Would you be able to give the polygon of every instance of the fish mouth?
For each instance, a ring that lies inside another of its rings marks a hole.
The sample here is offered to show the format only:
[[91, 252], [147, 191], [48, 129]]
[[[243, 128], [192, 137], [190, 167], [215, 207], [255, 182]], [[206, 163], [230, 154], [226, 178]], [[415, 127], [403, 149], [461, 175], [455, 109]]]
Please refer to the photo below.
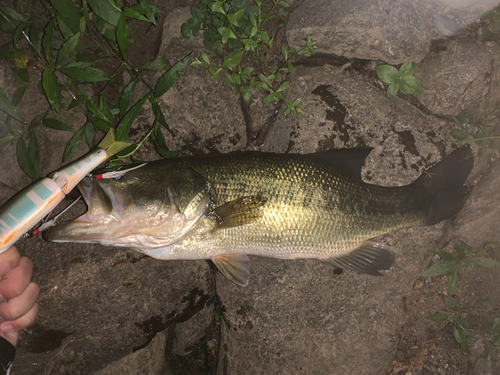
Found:
[[[124, 205], [129, 203], [124, 194], [112, 190], [104, 184], [90, 178], [86, 176], [77, 186], [88, 208], [87, 212], [77, 218], [65, 223], [58, 224], [43, 231], [41, 236], [46, 240], [52, 242], [69, 242], [98, 243], [110, 237], [110, 233], [106, 229], [110, 225], [112, 221], [117, 221], [124, 209]], [[116, 197], [121, 194], [121, 199]]]
[[88, 208], [87, 212], [71, 221], [54, 226], [42, 232], [43, 239], [54, 242], [97, 243], [106, 246], [132, 247], [139, 251], [164, 247], [179, 241], [193, 229], [208, 211], [211, 204], [210, 185], [204, 178], [190, 169], [170, 168], [161, 174], [145, 167], [129, 173], [121, 179], [101, 179], [97, 180], [86, 177], [77, 185]]

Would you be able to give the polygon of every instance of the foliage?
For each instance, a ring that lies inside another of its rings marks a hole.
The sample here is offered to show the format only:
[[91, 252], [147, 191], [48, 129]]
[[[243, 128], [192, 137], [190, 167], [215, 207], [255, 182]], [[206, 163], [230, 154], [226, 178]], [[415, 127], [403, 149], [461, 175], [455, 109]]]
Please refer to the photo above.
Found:
[[388, 85], [387, 94], [388, 99], [392, 99], [400, 89], [405, 94], [421, 95], [421, 89], [420, 84], [416, 77], [413, 76], [417, 65], [409, 59], [400, 66], [399, 70], [390, 65], [380, 65], [375, 68], [377, 74], [379, 78], [384, 84]]
[[[445, 322], [444, 330], [452, 332], [455, 339], [460, 345], [463, 350], [469, 353], [469, 344], [472, 339], [480, 339], [472, 331], [466, 328], [466, 313], [464, 308], [454, 301], [452, 296], [454, 292], [460, 277], [465, 279], [477, 271], [478, 267], [486, 268], [499, 266], [500, 264], [487, 256], [486, 251], [489, 248], [497, 247], [498, 245], [490, 243], [481, 248], [474, 248], [466, 244], [453, 243], [453, 248], [457, 255], [456, 256], [439, 248], [435, 250], [444, 263], [437, 264], [431, 267], [421, 275], [425, 277], [432, 277], [442, 275], [451, 270], [448, 280], [448, 286], [447, 293], [442, 295], [442, 300], [444, 304], [449, 311], [445, 313], [439, 312], [426, 317], [428, 319], [438, 323]], [[486, 344], [485, 349], [479, 358], [486, 358], [491, 350], [492, 346], [500, 347], [500, 318], [493, 315], [493, 306], [490, 300], [478, 291], [475, 292], [484, 309], [483, 316], [484, 325], [481, 337], [485, 340]], [[481, 256], [470, 256], [472, 255], [483, 255]], [[460, 269], [464, 268], [461, 274]]]
[[465, 143], [471, 142], [475, 142], [481, 147], [482, 163], [483, 167], [484, 167], [489, 156], [496, 152], [500, 149], [500, 136], [494, 134], [499, 134], [500, 128], [499, 129], [500, 122], [497, 115], [500, 111], [500, 109], [482, 114], [478, 117], [474, 118], [467, 113], [463, 113], [458, 117], [452, 116], [453, 121], [456, 123], [457, 127], [451, 130], [451, 135], [452, 137]]
[[[273, 39], [263, 27], [270, 20], [277, 20], [279, 26], [285, 26], [284, 17], [288, 14], [285, 9], [290, 6], [287, 2], [275, 0], [268, 2], [261, 0], [223, 0], [219, 1], [201, 0], [200, 6], [191, 6], [192, 18], [181, 26], [181, 34], [185, 37], [197, 36], [199, 32], [203, 29], [203, 45], [208, 51], [222, 53], [224, 62], [220, 65], [211, 61], [206, 53], [202, 53], [191, 65], [195, 66], [204, 65], [216, 81], [222, 73], [227, 82], [236, 89], [236, 98], [248, 100], [254, 90], [265, 92], [263, 102], [280, 101], [286, 105], [285, 115], [293, 111], [304, 114], [298, 106], [300, 99], [289, 102], [284, 99], [284, 93], [290, 85], [286, 79], [288, 74], [293, 72], [293, 66], [290, 60], [296, 55], [313, 54], [315, 44], [308, 34], [305, 48], [298, 51], [281, 46], [281, 60], [280, 66], [275, 65], [267, 71], [258, 72], [252, 64], [256, 64], [263, 57], [263, 49], [272, 47]], [[262, 11], [270, 7], [268, 12]]]
[[[0, 150], [8, 144], [16, 144], [18, 162], [25, 173], [35, 181], [39, 176], [39, 153], [36, 130], [41, 126], [75, 133], [64, 150], [63, 163], [80, 147], [83, 140], [92, 148], [97, 130], [106, 132], [114, 126], [117, 138], [122, 141], [127, 138], [133, 122], [146, 100], [151, 103], [155, 117], [151, 130], [137, 143], [122, 151], [118, 157], [132, 155], [147, 137], [151, 137], [161, 155], [167, 157], [178, 154], [167, 149], [160, 125], [169, 131], [168, 125], [157, 101], [174, 83], [187, 64], [190, 56], [186, 57], [172, 66], [165, 59], [155, 59], [137, 67], [132, 65], [127, 56], [127, 49], [135, 47], [134, 40], [128, 37], [136, 21], [150, 23], [156, 27], [155, 14], [162, 12], [150, 4], [149, 0], [139, 0], [134, 6], [128, 6], [118, 0], [84, 0], [76, 2], [69, 0], [51, 0], [43, 12], [29, 18], [17, 10], [0, 4], [0, 29], [12, 35], [12, 41], [0, 47], [0, 60], [6, 59], [12, 64], [14, 77], [21, 86], [9, 100], [4, 90], [0, 87], [0, 109], [8, 115], [6, 120], [0, 120]], [[35, 84], [47, 100], [47, 109], [28, 121], [22, 117], [16, 108], [22, 100], [27, 88]], [[61, 112], [79, 107], [86, 116], [86, 122], [76, 129], [56, 118]], [[125, 70], [133, 75], [132, 81], [125, 87], [117, 86], [120, 94], [117, 100], [106, 94], [113, 90], [113, 78]], [[144, 76], [146, 69], [168, 70], [155, 82], [148, 82]], [[136, 88], [140, 81], [148, 90], [142, 97], [137, 97]], [[65, 92], [73, 99], [67, 102]]]

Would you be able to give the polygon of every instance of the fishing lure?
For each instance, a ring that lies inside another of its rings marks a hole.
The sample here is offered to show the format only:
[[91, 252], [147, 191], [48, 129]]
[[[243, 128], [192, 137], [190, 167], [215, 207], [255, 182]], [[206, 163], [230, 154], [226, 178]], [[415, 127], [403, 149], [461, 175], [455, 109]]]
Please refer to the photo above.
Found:
[[111, 128], [97, 148], [88, 154], [46, 177], [35, 182], [18, 193], [3, 205], [0, 209], [0, 254], [11, 246], [25, 233], [46, 215], [50, 213], [81, 180], [100, 164], [113, 155], [127, 147], [130, 143], [115, 140], [114, 132]]

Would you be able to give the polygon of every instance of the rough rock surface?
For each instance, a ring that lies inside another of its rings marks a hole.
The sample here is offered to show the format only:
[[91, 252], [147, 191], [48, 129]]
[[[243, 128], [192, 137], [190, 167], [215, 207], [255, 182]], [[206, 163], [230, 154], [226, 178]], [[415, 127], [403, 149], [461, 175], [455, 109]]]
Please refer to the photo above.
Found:
[[392, 64], [402, 63], [409, 58], [418, 63], [426, 55], [429, 50], [431, 40], [435, 32], [432, 23], [432, 19], [420, 2], [408, 0], [395, 2], [390, 0], [375, 1], [371, 0], [348, 1], [308, 0], [291, 15], [287, 28], [287, 38], [290, 45], [297, 49], [305, 47], [305, 37], [308, 33], [318, 44], [317, 52], [344, 56], [349, 58], [380, 59]]
[[365, 180], [374, 184], [391, 185], [403, 185], [412, 182], [421, 172], [450, 152], [450, 139], [449, 130], [452, 125], [450, 120], [438, 119], [423, 112], [400, 98], [387, 99], [384, 91], [372, 86], [368, 82], [352, 77], [348, 72], [328, 65], [313, 67], [297, 67], [294, 72], [288, 95], [292, 97], [302, 97], [301, 106], [307, 114], [303, 116], [279, 117], [264, 142], [263, 151], [277, 152], [308, 153], [336, 148], [371, 147], [375, 150], [368, 156], [365, 168]]
[[466, 204], [458, 216], [454, 230], [454, 235], [473, 246], [477, 246], [481, 245], [487, 241], [500, 242], [500, 234], [497, 226], [491, 225], [491, 223], [500, 223], [500, 209], [498, 205], [491, 202], [500, 202], [500, 193], [498, 187], [500, 183], [500, 163], [497, 162], [487, 173], [481, 181], [475, 187]]
[[480, 46], [470, 40], [458, 37], [441, 41], [435, 44], [431, 52], [418, 66], [415, 75], [421, 83], [422, 93], [419, 97], [420, 102], [432, 112], [439, 115], [449, 115], [458, 116], [464, 111], [484, 113], [498, 108], [500, 100], [500, 47]]
[[[233, 89], [227, 84], [223, 78], [214, 81], [211, 75], [205, 73], [203, 69], [187, 67], [186, 71], [166, 94], [157, 99], [164, 112], [167, 122], [176, 123], [172, 128], [172, 136], [166, 136], [168, 146], [172, 149], [179, 149], [186, 148], [193, 153], [198, 154], [218, 152], [225, 153], [245, 147], [247, 142], [246, 125], [239, 103], [235, 98]], [[199, 38], [186, 39], [179, 35], [180, 25], [190, 17], [189, 8], [183, 8], [167, 17], [164, 27], [164, 36], [158, 57], [166, 58], [173, 63], [181, 59], [193, 50], [193, 56], [198, 56], [201, 51], [202, 46]], [[151, 121], [154, 116], [150, 111]]]
[[[96, 245], [68, 244], [52, 244], [38, 237], [18, 241], [18, 247], [22, 254], [29, 256], [36, 265], [34, 278], [40, 286], [40, 313], [36, 323], [24, 334], [13, 373], [18, 374], [59, 373], [84, 374], [102, 369], [109, 364], [147, 346], [157, 333], [187, 320], [213, 303], [215, 289], [213, 274], [205, 261], [193, 262], [162, 262], [122, 248], [106, 248]], [[151, 358], [157, 353], [164, 355], [165, 351], [150, 348], [143, 356]], [[197, 329], [204, 332], [210, 322], [205, 319]]]

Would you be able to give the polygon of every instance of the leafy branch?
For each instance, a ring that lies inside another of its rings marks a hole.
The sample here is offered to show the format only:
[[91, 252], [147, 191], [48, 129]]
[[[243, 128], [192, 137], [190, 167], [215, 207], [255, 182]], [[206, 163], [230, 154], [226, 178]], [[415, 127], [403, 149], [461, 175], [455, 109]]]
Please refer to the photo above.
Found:
[[[306, 46], [302, 50], [288, 49], [284, 46], [281, 47], [282, 62], [266, 71], [257, 72], [252, 64], [261, 59], [261, 52], [264, 47], [271, 48], [274, 40], [263, 27], [266, 22], [273, 19], [278, 20], [278, 25], [284, 25], [283, 17], [288, 14], [284, 9], [290, 7], [286, 1], [272, 0], [269, 5], [260, 0], [225, 0], [219, 1], [201, 0], [200, 6], [191, 6], [191, 12], [192, 18], [181, 26], [181, 34], [185, 37], [197, 36], [199, 32], [203, 29], [203, 45], [208, 51], [223, 53], [222, 64], [218, 64], [211, 61], [206, 53], [200, 54], [191, 65], [195, 66], [206, 65], [206, 72], [212, 75], [216, 81], [222, 73], [228, 84], [235, 88], [235, 95], [237, 99], [248, 100], [253, 91], [264, 91], [263, 103], [268, 103], [272, 101], [283, 102], [286, 106], [285, 115], [291, 112], [304, 113], [298, 106], [300, 99], [289, 102], [284, 99], [284, 92], [288, 89], [290, 82], [286, 80], [288, 74], [293, 72], [293, 66], [290, 60], [295, 55], [315, 54], [315, 44], [307, 34]], [[263, 12], [263, 7], [270, 7], [269, 12]], [[279, 8], [278, 14], [273, 13]]]
[[[175, 82], [188, 63], [190, 55], [171, 66], [166, 59], [153, 59], [138, 67], [134, 67], [127, 55], [127, 49], [135, 47], [134, 40], [128, 37], [136, 21], [150, 23], [156, 27], [155, 15], [162, 12], [145, 0], [139, 0], [136, 5], [119, 7], [120, 1], [83, 0], [76, 3], [71, 0], [52, 0], [43, 12], [28, 19], [15, 9], [0, 4], [0, 29], [12, 35], [11, 41], [0, 47], [0, 60], [8, 60], [13, 66], [14, 79], [22, 86], [9, 99], [4, 89], [0, 88], [0, 109], [8, 115], [0, 124], [0, 150], [9, 144], [16, 144], [18, 162], [23, 171], [34, 180], [38, 179], [40, 159], [36, 131], [40, 125], [56, 130], [74, 132], [63, 153], [63, 162], [72, 156], [84, 140], [91, 149], [96, 131], [106, 132], [113, 126], [118, 140], [126, 140], [134, 120], [147, 100], [151, 103], [155, 117], [151, 130], [138, 142], [120, 153], [118, 157], [131, 156], [148, 137], [153, 140], [159, 153], [165, 157], [180, 153], [169, 151], [160, 129], [170, 130], [157, 101]], [[21, 115], [17, 109], [28, 87], [37, 84], [40, 92], [46, 97], [48, 108], [28, 122]], [[87, 117], [85, 122], [78, 130], [56, 118], [61, 112], [79, 107]], [[124, 87], [118, 87], [121, 93], [118, 99], [109, 99], [110, 82], [124, 70], [129, 71], [135, 78]], [[147, 69], [168, 70], [155, 82], [151, 82], [143, 75]], [[137, 98], [136, 88], [140, 81], [148, 92]], [[31, 72], [40, 72], [38, 78], [31, 80], [29, 70], [32, 66]], [[65, 100], [64, 91], [70, 95], [70, 101]]]

